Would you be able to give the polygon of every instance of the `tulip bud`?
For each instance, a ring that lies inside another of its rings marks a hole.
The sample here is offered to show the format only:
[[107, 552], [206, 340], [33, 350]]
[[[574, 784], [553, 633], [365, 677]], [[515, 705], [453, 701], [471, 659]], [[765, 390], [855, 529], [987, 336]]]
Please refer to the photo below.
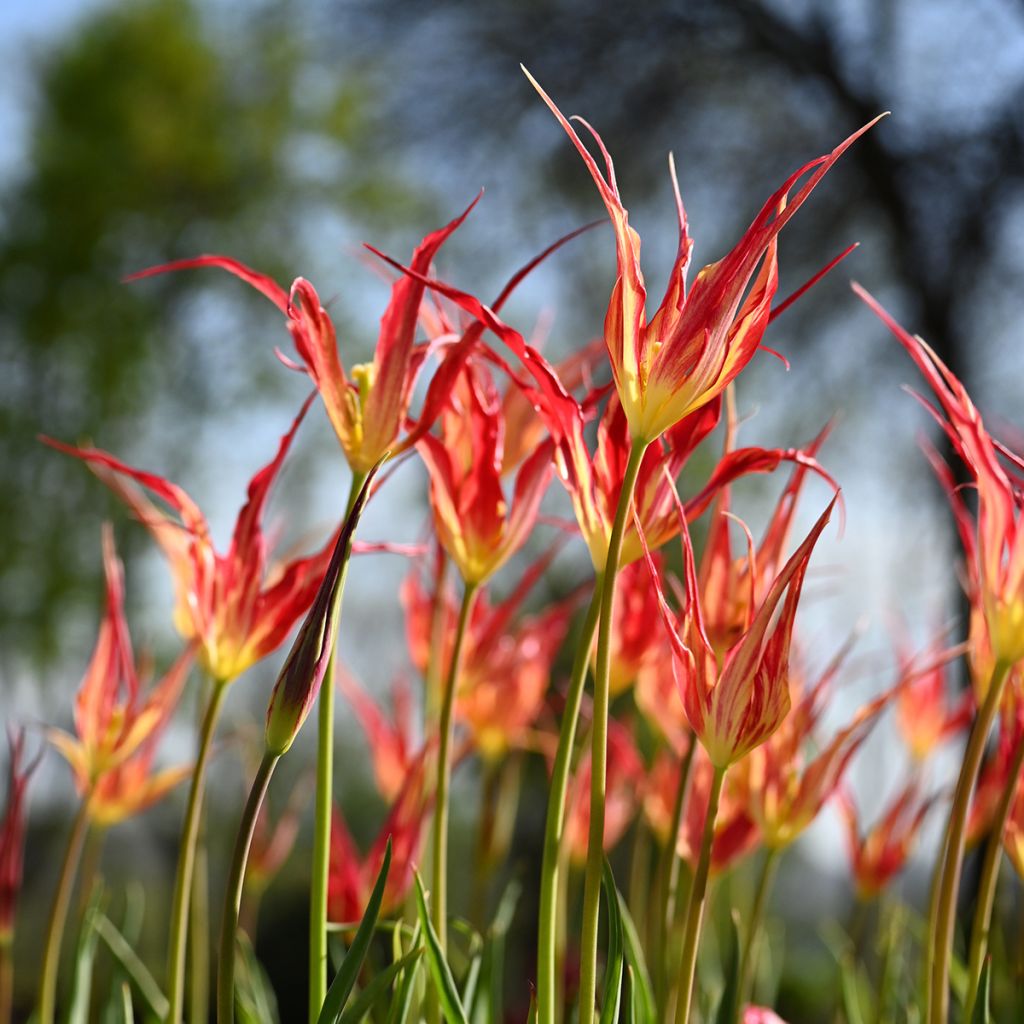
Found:
[[337, 624], [337, 607], [356, 527], [366, 502], [373, 477], [388, 455], [384, 455], [369, 471], [341, 528], [326, 573], [315, 598], [286, 659], [273, 690], [268, 708], [265, 738], [266, 752], [279, 756], [288, 751], [318, 696], [334, 647]]

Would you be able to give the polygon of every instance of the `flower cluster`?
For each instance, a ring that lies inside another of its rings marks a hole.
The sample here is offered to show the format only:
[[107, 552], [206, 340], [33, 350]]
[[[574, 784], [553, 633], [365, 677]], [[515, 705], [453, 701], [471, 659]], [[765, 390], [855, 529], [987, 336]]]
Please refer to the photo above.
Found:
[[[844, 715], [837, 694], [853, 643], [813, 643], [801, 623], [815, 551], [843, 500], [823, 461], [831, 424], [805, 444], [737, 445], [745, 373], [786, 302], [777, 302], [780, 233], [871, 122], [793, 173], [767, 198], [732, 249], [686, 282], [694, 244], [671, 163], [680, 239], [663, 300], [649, 317], [638, 233], [630, 226], [609, 153], [586, 121], [601, 162], [538, 84], [533, 83], [580, 155], [613, 225], [615, 270], [602, 335], [555, 366], [501, 312], [524, 275], [579, 234], [567, 235], [518, 272], [491, 305], [439, 275], [434, 264], [475, 205], [421, 240], [407, 264], [383, 256], [394, 275], [372, 361], [353, 366], [343, 356], [350, 338], [303, 277], [286, 287], [226, 256], [198, 256], [134, 276], [201, 267], [222, 268], [260, 291], [282, 315], [295, 356], [278, 355], [313, 384], [271, 459], [252, 477], [226, 552], [217, 551], [200, 507], [180, 486], [98, 448], [47, 443], [85, 463], [145, 527], [170, 566], [181, 653], [152, 685], [150, 658], [135, 658], [127, 624], [124, 572], [108, 525], [101, 541], [107, 591], [97, 641], [73, 707], [73, 729], [49, 728], [46, 736], [69, 763], [80, 804], [51, 915], [38, 996], [39, 1024], [54, 1024], [62, 933], [86, 832], [98, 836], [190, 780], [170, 915], [166, 1006], [149, 1008], [171, 1024], [183, 1020], [186, 981], [202, 1000], [202, 896], [203, 796], [228, 686], [293, 639], [269, 694], [262, 742], [242, 742], [249, 789], [227, 878], [217, 977], [217, 1018], [226, 1024], [250, 994], [235, 973], [237, 933], [254, 935], [259, 898], [304, 841], [302, 818], [311, 802], [309, 1019], [357, 1019], [388, 1004], [388, 1020], [498, 1020], [505, 995], [501, 959], [514, 903], [506, 891], [491, 921], [492, 887], [518, 841], [517, 819], [540, 821], [523, 788], [543, 777], [544, 839], [537, 858], [536, 1021], [555, 1024], [574, 1006], [581, 1024], [614, 1019], [627, 999], [630, 1021], [707, 1020], [710, 995], [695, 972], [707, 903], [736, 897], [717, 880], [758, 861], [760, 882], [721, 967], [734, 972], [714, 1018], [732, 1024], [780, 1021], [754, 1002], [768, 990], [758, 969], [758, 934], [775, 863], [832, 802], [846, 821], [853, 890], [870, 901], [895, 883], [931, 810], [946, 797], [929, 773], [932, 755], [973, 723], [939, 861], [928, 938], [929, 1024], [944, 1022], [957, 889], [965, 845], [991, 835], [968, 973], [968, 1011], [978, 995], [1001, 850], [1024, 873], [1024, 718], [1020, 664], [1024, 659], [1024, 462], [990, 436], [965, 389], [934, 352], [859, 292], [897, 336], [935, 396], [925, 400], [978, 492], [970, 506], [942, 458], [928, 454], [948, 494], [964, 547], [969, 639], [956, 646], [938, 630], [919, 654], [901, 638], [892, 670], [873, 668], [877, 694]], [[352, 475], [344, 517], [312, 553], [275, 562], [265, 518], [274, 484], [318, 396]], [[404, 620], [410, 670], [394, 681], [389, 709], [344, 664], [352, 638], [342, 631], [343, 594], [352, 554], [396, 552], [412, 560], [394, 604]], [[430, 521], [421, 545], [356, 541], [363, 510], [387, 499], [388, 461], [418, 462]], [[866, 832], [848, 779], [850, 763], [891, 708], [909, 774]], [[7, 810], [0, 833], [0, 953], [10, 943], [26, 822], [22, 738], [13, 741]], [[160, 739], [174, 717], [194, 662], [204, 710], [194, 765], [155, 768]], [[317, 760], [276, 817], [264, 802], [274, 774], [315, 709]], [[449, 869], [448, 835], [475, 770], [481, 792], [474, 868]], [[377, 824], [368, 828], [333, 798], [336, 753], [347, 776], [365, 759], [376, 791]], [[734, 511], [734, 494], [753, 474], [780, 480], [758, 536]], [[366, 738], [366, 752], [346, 750], [333, 736], [337, 691]], [[606, 857], [631, 837], [629, 900], [618, 892]], [[388, 918], [392, 964], [375, 972], [366, 953]], [[328, 931], [344, 932], [349, 953], [328, 988]], [[952, 694], [947, 667], [964, 654], [973, 685], [964, 697]], [[546, 514], [559, 486], [575, 522]], [[565, 558], [574, 544], [590, 558], [586, 572]], [[1000, 741], [986, 761], [986, 742], [996, 722]]]

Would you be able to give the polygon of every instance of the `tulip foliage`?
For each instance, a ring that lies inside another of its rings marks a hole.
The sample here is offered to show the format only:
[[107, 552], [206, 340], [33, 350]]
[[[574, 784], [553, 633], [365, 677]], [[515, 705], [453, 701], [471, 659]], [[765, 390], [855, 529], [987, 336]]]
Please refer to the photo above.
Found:
[[[23, 732], [12, 733], [5, 816], [0, 820], [0, 1024], [33, 998], [38, 1024], [64, 1019], [97, 1019], [294, 1021], [463, 1022], [750, 1024], [790, 1019], [908, 1021], [1022, 1019], [1020, 931], [1004, 935], [996, 890], [1024, 872], [1024, 461], [989, 433], [965, 388], [934, 352], [858, 288], [923, 377], [922, 403], [940, 425], [957, 468], [927, 448], [959, 531], [969, 627], [963, 639], [939, 629], [917, 648], [902, 630], [891, 670], [844, 638], [809, 631], [802, 610], [822, 598], [814, 584], [816, 551], [847, 511], [827, 464], [828, 425], [813, 439], [770, 438], [741, 447], [738, 409], [796, 397], [753, 395], [744, 372], [771, 337], [787, 223], [814, 215], [813, 191], [874, 120], [796, 171], [753, 211], [751, 224], [728, 253], [687, 279], [694, 244], [672, 164], [679, 239], [663, 300], [649, 315], [639, 245], [602, 138], [584, 121], [582, 135], [530, 77], [582, 160], [614, 229], [609, 240], [575, 231], [529, 262], [490, 305], [474, 295], [473, 268], [458, 268], [447, 244], [477, 204], [424, 237], [407, 263], [379, 254], [392, 283], [372, 361], [352, 364], [350, 332], [301, 276], [287, 287], [227, 256], [196, 256], [134, 275], [220, 267], [262, 293], [283, 320], [281, 361], [311, 386], [271, 457], [252, 478], [226, 550], [218, 551], [200, 507], [181, 486], [96, 447], [49, 440], [41, 456], [88, 467], [143, 526], [170, 567], [180, 651], [160, 668], [134, 652], [129, 625], [139, 598], [114, 550], [122, 524], [104, 525], [99, 555], [107, 577], [96, 642], [72, 707], [54, 709], [40, 741], [67, 761], [76, 806], [35, 976], [12, 973], [17, 899], [22, 884], [30, 776]], [[854, 926], [822, 928], [836, 959], [817, 1009], [801, 1008], [782, 979], [799, 977], [806, 952], [787, 948], [772, 912], [772, 881], [798, 860], [801, 837], [831, 807], [844, 825]], [[568, 243], [608, 248], [615, 268], [600, 339], [581, 338], [557, 365], [502, 313], [506, 298], [525, 275]], [[170, 911], [150, 908], [170, 922], [165, 967], [132, 948], [135, 923], [115, 921], [120, 881], [104, 868], [101, 840], [156, 804], [182, 819]], [[312, 403], [321, 403], [352, 487], [309, 554], [276, 559], [264, 515]], [[308, 923], [306, 1000], [277, 1003], [262, 965], [261, 927], [277, 889]], [[346, 577], [365, 575], [379, 554], [407, 562], [393, 605], [405, 635], [352, 634], [342, 613]], [[415, 465], [427, 523], [416, 545], [357, 536], [391, 495], [394, 469]], [[849, 767], [891, 716], [891, 763], [907, 768], [877, 800], [856, 791]], [[348, 663], [352, 648], [408, 650], [386, 701]], [[267, 706], [264, 728], [222, 727], [221, 711], [245, 689]], [[934, 864], [930, 901], [896, 897], [914, 851]], [[206, 787], [235, 758], [248, 786], [231, 812]], [[752, 528], [732, 511], [753, 475], [770, 499]], [[194, 753], [181, 756], [190, 716], [181, 703], [193, 680], [202, 710]], [[376, 821], [342, 800], [359, 777], [376, 787]], [[859, 707], [842, 688], [855, 669], [877, 685]], [[960, 772], [951, 791], [932, 761], [953, 751]], [[305, 766], [301, 732], [317, 733], [316, 769]], [[335, 696], [357, 727], [334, 735]], [[979, 860], [977, 892], [962, 885], [966, 857]], [[262, 664], [275, 660], [276, 682], [260, 694]], [[291, 791], [274, 774], [281, 760], [295, 767]], [[956, 692], [957, 664], [971, 684]]]

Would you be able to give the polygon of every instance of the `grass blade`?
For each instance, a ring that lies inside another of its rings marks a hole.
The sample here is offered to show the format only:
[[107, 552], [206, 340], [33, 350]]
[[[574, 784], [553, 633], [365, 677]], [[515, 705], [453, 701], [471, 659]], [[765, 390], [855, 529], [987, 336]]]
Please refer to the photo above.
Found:
[[415, 878], [417, 906], [421, 925], [426, 939], [426, 959], [428, 970], [438, 995], [442, 1010], [448, 1024], [469, 1024], [463, 1007], [449, 966], [441, 949], [439, 939], [431, 923], [422, 882], [417, 871]]
[[335, 1024], [340, 1018], [346, 1002], [355, 984], [364, 961], [376, 927], [391, 861], [392, 845], [389, 837], [380, 871], [363, 917], [352, 943], [328, 991], [318, 1019], [318, 1024]]

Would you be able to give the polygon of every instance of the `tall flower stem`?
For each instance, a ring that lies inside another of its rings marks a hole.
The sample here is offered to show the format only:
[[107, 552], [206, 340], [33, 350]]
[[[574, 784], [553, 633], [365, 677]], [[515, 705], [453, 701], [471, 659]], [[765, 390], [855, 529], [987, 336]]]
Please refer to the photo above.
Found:
[[[204, 809], [200, 814], [194, 859], [187, 950], [188, 1001], [187, 1018], [190, 1024], [206, 1024], [209, 1017], [210, 945], [209, 882], [209, 860], [207, 844], [207, 816]], [[209, 698], [210, 681], [205, 679], [201, 681], [197, 713], [197, 732], [201, 730], [203, 712]]]
[[447, 849], [449, 810], [449, 794], [451, 774], [451, 747], [454, 705], [463, 646], [468, 625], [478, 590], [476, 584], [466, 584], [464, 590], [448, 672], [444, 684], [440, 706], [434, 825], [432, 840], [432, 880], [431, 903], [432, 922], [439, 938], [442, 951], [447, 950]]
[[13, 968], [13, 935], [10, 931], [0, 932], [0, 1024], [10, 1024], [12, 1015], [14, 973]]
[[61, 944], [68, 910], [83, 846], [89, 827], [89, 799], [88, 794], [83, 800], [74, 821], [62, 865], [57, 888], [47, 928], [38, 998], [37, 1017], [38, 1024], [53, 1024], [55, 1016], [56, 994]]
[[987, 739], [998, 710], [1011, 665], [998, 661], [992, 673], [985, 699], [970, 732], [946, 830], [945, 855], [938, 863], [936, 869], [940, 876], [935, 916], [930, 922], [931, 970], [928, 1005], [928, 1024], [946, 1024], [948, 1017], [949, 993], [949, 972], [952, 950], [956, 903], [964, 856], [966, 825], [972, 793], [976, 783]]
[[735, 1005], [732, 1009], [732, 1020], [739, 1024], [745, 1004], [750, 1000], [752, 994], [751, 990], [756, 974], [761, 926], [768, 897], [774, 883], [781, 852], [777, 847], [767, 847], [765, 853], [757, 883], [753, 902], [741, 951], [737, 986], [734, 993]]
[[[336, 658], [338, 630], [345, 582], [351, 551], [351, 543], [345, 554], [331, 615], [335, 646], [331, 653], [325, 680], [318, 697], [318, 731], [314, 809], [314, 830], [310, 889], [308, 986], [309, 994], [308, 1017], [311, 1024], [317, 1022], [327, 991], [327, 921], [331, 823], [333, 796], [334, 699], [336, 687]], [[353, 471], [346, 509], [346, 519], [351, 512], [366, 476], [363, 472]]]
[[679, 892], [679, 883], [683, 861], [678, 852], [679, 834], [681, 827], [697, 745], [696, 737], [691, 736], [689, 747], [682, 758], [679, 782], [674, 800], [669, 835], [669, 844], [666, 850], [668, 868], [666, 878], [664, 909], [660, 923], [663, 930], [662, 937], [668, 933], [675, 918]]
[[611, 662], [612, 622], [617, 571], [637, 477], [648, 442], [634, 439], [631, 447], [610, 536], [601, 593], [594, 689], [591, 765], [590, 815], [587, 860], [585, 873], [581, 946], [579, 1024], [593, 1024], [596, 992], [598, 929], [603, 864], [610, 670]]
[[227, 885], [221, 930], [217, 982], [217, 1024], [232, 1024], [234, 1017], [234, 979], [235, 945], [247, 862], [258, 815], [280, 755], [267, 752], [263, 757], [254, 778], [238, 829]]
[[679, 984], [675, 1019], [677, 1024], [689, 1024], [699, 938], [703, 914], [707, 881], [709, 873], [715, 825], [726, 769], [716, 766], [714, 770], [703, 832], [699, 858], [690, 893], [684, 932], [681, 963], [678, 974]]
[[992, 915], [1003, 846], [1003, 838], [1010, 811], [1013, 804], [1024, 758], [1024, 739], [1020, 739], [1016, 746], [1005, 786], [996, 809], [981, 871], [974, 921], [972, 926], [968, 976], [968, 993], [965, 1005], [965, 1018], [970, 1020], [979, 989], [984, 957], [988, 946]]
[[559, 987], [557, 983], [558, 913], [560, 884], [564, 866], [562, 851], [566, 797], [584, 685], [600, 611], [602, 583], [600, 575], [595, 581], [594, 592], [583, 623], [574, 657], [550, 783], [545, 828], [540, 881], [537, 980], [538, 1024], [556, 1024]]
[[[450, 662], [441, 697], [435, 793], [435, 807], [432, 838], [432, 880], [430, 906], [432, 923], [439, 940], [441, 952], [447, 954], [447, 867], [449, 811], [449, 793], [451, 774], [451, 742], [453, 730], [453, 715], [462, 651], [469, 621], [478, 591], [478, 584], [466, 582], [464, 589]], [[435, 999], [431, 999], [428, 1008], [428, 1019], [437, 1019], [440, 1011]]]
[[181, 1024], [183, 1010], [186, 955], [193, 877], [208, 765], [214, 735], [228, 687], [226, 681], [214, 680], [212, 690], [200, 730], [197, 758], [191, 781], [183, 829], [181, 837], [172, 903], [169, 939], [167, 993], [169, 1006], [166, 1024]]
[[671, 984], [669, 967], [670, 957], [665, 954], [669, 947], [675, 920], [683, 862], [678, 852], [678, 839], [687, 797], [697, 743], [691, 735], [689, 746], [681, 761], [679, 780], [673, 803], [667, 841], [658, 873], [658, 887], [656, 892], [652, 926], [653, 939], [651, 948], [663, 951], [655, 968], [656, 994], [659, 1006], [665, 1006]]

